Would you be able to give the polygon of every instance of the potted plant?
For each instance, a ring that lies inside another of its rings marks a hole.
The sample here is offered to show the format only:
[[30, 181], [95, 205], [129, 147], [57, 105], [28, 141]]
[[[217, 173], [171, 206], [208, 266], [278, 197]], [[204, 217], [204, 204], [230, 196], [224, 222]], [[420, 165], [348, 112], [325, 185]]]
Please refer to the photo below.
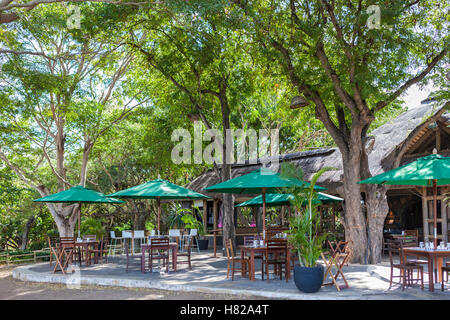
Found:
[[198, 243], [199, 250], [207, 250], [208, 248], [209, 240], [201, 237], [205, 235], [203, 223], [196, 218], [193, 214], [193, 210], [189, 209], [185, 210], [189, 212], [185, 214], [184, 214], [182, 218], [181, 219], [185, 224], [185, 228], [188, 229], [197, 229], [198, 235], [197, 239]]
[[[297, 214], [290, 218], [290, 227], [288, 240], [291, 245], [298, 254], [299, 264], [294, 266], [294, 281], [298, 289], [303, 292], [308, 293], [317, 292], [323, 284], [324, 270], [323, 265], [317, 264], [323, 249], [323, 242], [326, 238], [326, 234], [318, 235], [320, 220], [320, 216], [317, 207], [317, 192], [313, 189], [317, 180], [329, 168], [324, 168], [314, 175], [309, 187], [305, 188], [294, 187], [284, 190], [293, 195], [291, 203], [296, 210]], [[301, 169], [297, 169], [289, 164], [282, 166], [282, 176], [289, 178], [296, 178], [302, 181], [303, 175]]]

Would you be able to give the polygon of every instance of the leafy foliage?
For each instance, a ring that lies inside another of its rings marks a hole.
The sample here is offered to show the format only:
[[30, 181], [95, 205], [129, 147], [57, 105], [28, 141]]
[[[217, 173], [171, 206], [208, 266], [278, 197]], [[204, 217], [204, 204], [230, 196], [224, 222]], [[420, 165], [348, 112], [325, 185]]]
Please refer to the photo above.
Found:
[[[290, 218], [288, 241], [294, 247], [298, 254], [300, 266], [309, 267], [313, 267], [317, 265], [317, 260], [321, 257], [323, 242], [327, 238], [327, 233], [319, 234], [320, 220], [320, 214], [317, 208], [319, 206], [313, 204], [313, 200], [317, 199], [318, 195], [314, 188], [318, 178], [330, 168], [325, 168], [314, 174], [309, 188], [301, 188], [297, 187], [285, 188], [285, 192], [294, 195], [290, 202], [298, 213]], [[291, 164], [287, 163], [283, 163], [281, 176], [287, 178], [294, 178], [302, 180], [303, 172], [301, 168], [296, 168]]]

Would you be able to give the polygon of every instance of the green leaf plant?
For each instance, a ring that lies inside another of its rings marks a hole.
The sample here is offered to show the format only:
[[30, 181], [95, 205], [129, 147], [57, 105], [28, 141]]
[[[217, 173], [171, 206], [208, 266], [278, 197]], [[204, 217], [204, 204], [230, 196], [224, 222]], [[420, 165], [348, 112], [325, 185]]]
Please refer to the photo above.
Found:
[[[314, 187], [319, 177], [325, 172], [331, 170], [331, 168], [323, 168], [315, 173], [310, 184], [307, 188], [293, 187], [283, 189], [283, 192], [294, 195], [290, 201], [296, 212], [289, 220], [290, 224], [288, 238], [289, 243], [291, 244], [295, 251], [297, 251], [300, 265], [304, 267], [315, 267], [323, 249], [322, 245], [327, 236], [327, 233], [319, 234], [320, 220], [320, 215], [318, 209], [318, 204], [315, 204], [318, 194], [314, 189]], [[285, 178], [294, 178], [302, 180], [303, 176], [303, 172], [301, 168], [296, 168], [291, 164], [283, 162], [281, 170], [281, 176]]]

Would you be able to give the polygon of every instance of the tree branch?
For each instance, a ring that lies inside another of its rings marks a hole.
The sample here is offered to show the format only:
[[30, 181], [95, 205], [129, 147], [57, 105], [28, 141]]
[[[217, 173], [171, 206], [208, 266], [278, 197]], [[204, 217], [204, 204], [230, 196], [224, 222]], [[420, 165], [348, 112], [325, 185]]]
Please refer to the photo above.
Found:
[[419, 82], [425, 78], [437, 64], [441, 60], [448, 54], [448, 48], [444, 48], [437, 56], [435, 56], [432, 60], [422, 72], [416, 76], [412, 78], [407, 81], [402, 85], [393, 93], [389, 96], [386, 100], [378, 102], [373, 109], [373, 112], [379, 111], [388, 105], [396, 99], [411, 86]]

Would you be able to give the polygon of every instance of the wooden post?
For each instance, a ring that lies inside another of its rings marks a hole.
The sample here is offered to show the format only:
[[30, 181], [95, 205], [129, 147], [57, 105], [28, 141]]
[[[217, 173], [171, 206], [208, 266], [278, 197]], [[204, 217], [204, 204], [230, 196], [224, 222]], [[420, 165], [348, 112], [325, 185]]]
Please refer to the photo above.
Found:
[[207, 200], [203, 200], [203, 230], [205, 234], [207, 231]]
[[157, 218], [158, 232], [158, 236], [160, 233], [160, 220], [161, 210], [161, 206], [160, 197], [157, 197], [158, 214]]
[[263, 218], [262, 216], [263, 222], [262, 220], [263, 226], [263, 238], [265, 241], [266, 226], [265, 226], [266, 208], [266, 197], [265, 192], [266, 194], [266, 188], [263, 188], [262, 191], [263, 209]]
[[281, 225], [284, 226], [285, 224], [285, 206], [282, 206], [281, 209]]
[[433, 179], [433, 203], [434, 207], [433, 212], [434, 216], [433, 217], [433, 226], [434, 244], [434, 248], [437, 248], [437, 184], [436, 179]]
[[428, 215], [428, 204], [427, 197], [426, 188], [422, 188], [422, 205], [423, 225], [423, 233], [424, 241], [427, 242], [429, 241], [429, 234]]
[[[442, 218], [441, 227], [442, 233], [443, 239], [442, 239], [445, 245], [447, 245], [448, 239], [448, 224], [447, 207], [444, 200], [444, 197], [442, 196], [441, 201], [441, 220]], [[441, 191], [441, 195], [443, 195], [444, 195], [444, 193], [442, 189]]]
[[213, 202], [213, 207], [214, 225], [213, 229], [216, 230], [218, 227], [218, 199], [214, 199]]

